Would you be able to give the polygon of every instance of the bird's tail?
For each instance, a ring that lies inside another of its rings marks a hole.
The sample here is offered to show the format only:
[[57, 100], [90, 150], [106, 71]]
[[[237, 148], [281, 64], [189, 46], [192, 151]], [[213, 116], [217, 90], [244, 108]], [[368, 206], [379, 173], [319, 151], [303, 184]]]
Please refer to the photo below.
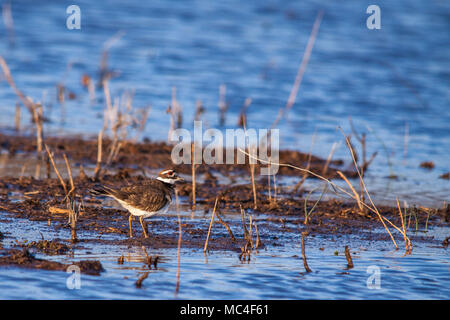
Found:
[[90, 194], [93, 196], [106, 196], [113, 197], [114, 195], [114, 190], [108, 187], [104, 186], [96, 186], [91, 189], [89, 189]]

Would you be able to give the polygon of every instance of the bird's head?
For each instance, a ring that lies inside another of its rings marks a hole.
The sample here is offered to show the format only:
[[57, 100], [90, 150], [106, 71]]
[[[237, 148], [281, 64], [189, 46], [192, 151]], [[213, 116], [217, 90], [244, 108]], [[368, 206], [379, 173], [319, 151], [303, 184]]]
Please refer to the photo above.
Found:
[[166, 170], [164, 170], [160, 172], [157, 178], [157, 180], [161, 181], [168, 184], [174, 184], [175, 182], [179, 182], [184, 181], [184, 179], [178, 176], [178, 175], [174, 170], [170, 169]]

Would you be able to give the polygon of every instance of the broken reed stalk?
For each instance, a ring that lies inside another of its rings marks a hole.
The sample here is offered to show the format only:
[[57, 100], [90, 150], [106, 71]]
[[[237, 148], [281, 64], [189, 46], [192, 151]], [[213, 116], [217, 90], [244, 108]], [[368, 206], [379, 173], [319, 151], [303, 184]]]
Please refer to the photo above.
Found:
[[12, 15], [11, 4], [9, 3], [4, 3], [2, 9], [2, 11], [3, 21], [7, 30], [8, 38], [10, 47], [14, 47], [15, 42], [14, 21]]
[[256, 240], [255, 249], [256, 249], [260, 246], [261, 242], [260, 240], [258, 228], [256, 222], [252, 223], [254, 224], [254, 226], [256, 234]]
[[[108, 117], [111, 117], [111, 115], [113, 108], [111, 102], [110, 89], [109, 91], [108, 81], [107, 79], [103, 79], [103, 86], [107, 110]], [[105, 123], [106, 127], [104, 128], [106, 131], [107, 127], [107, 124], [108, 122]]]
[[96, 167], [94, 173], [94, 179], [98, 179], [99, 176], [101, 171], [102, 153], [102, 144], [103, 134], [103, 130], [104, 129], [100, 130], [98, 137], [98, 141], [97, 158], [97, 162]]
[[405, 241], [405, 254], [410, 254], [412, 251], [412, 246], [409, 237], [407, 237], [405, 227], [405, 225], [402, 213], [399, 202], [398, 197], [396, 199], [400, 217], [402, 225], [404, 241]]
[[[351, 116], [349, 116], [349, 122], [351, 130], [354, 135], [359, 142], [360, 142], [362, 151], [362, 165], [358, 166], [361, 173], [361, 176], [364, 176], [365, 172], [369, 166], [376, 156], [378, 152], [374, 152], [369, 160], [367, 162], [366, 149], [366, 134], [364, 133], [363, 132], [360, 136], [357, 132], [353, 124]], [[362, 185], [362, 182], [360, 180], [360, 198], [361, 202], [364, 202], [364, 189]], [[353, 153], [355, 156], [355, 161], [358, 162], [358, 158], [355, 150], [353, 146], [350, 141], [351, 137], [349, 134], [348, 139], [349, 144], [352, 149]], [[366, 210], [362, 210], [363, 213]]]
[[195, 171], [195, 142], [191, 144], [192, 164], [192, 207], [195, 208], [196, 204], [196, 190]]
[[247, 110], [250, 105], [252, 101], [252, 99], [248, 97], [247, 97], [242, 108], [239, 116], [237, 125], [241, 127], [246, 127], [247, 125], [247, 118], [246, 114]]
[[407, 121], [405, 124], [404, 145], [404, 151], [403, 155], [404, 157], [404, 164], [406, 164], [407, 155], [408, 151], [409, 133], [409, 126]]
[[[296, 193], [300, 190], [301, 190], [304, 183], [305, 182], [308, 175], [307, 173], [304, 173], [302, 178], [294, 187], [294, 192]], [[308, 170], [310, 169], [311, 161], [311, 157], [309, 157], [308, 162], [306, 168]]]
[[326, 162], [322, 171], [322, 175], [325, 176], [328, 170], [329, 165], [333, 156], [335, 149], [338, 143], [334, 142], [331, 149]]
[[349, 141], [348, 137], [342, 132], [344, 135], [346, 142], [351, 154], [354, 165], [360, 179], [361, 184], [372, 206], [379, 218], [384, 227], [385, 228], [394, 244], [395, 248], [398, 249], [398, 247], [391, 233], [387, 227], [382, 217], [377, 208], [373, 202], [371, 197], [366, 187], [361, 173], [357, 164], [353, 150]]
[[348, 246], [345, 246], [345, 255], [347, 260], [348, 266], [347, 264], [347, 269], [350, 269], [354, 267], [354, 266]]
[[25, 96], [16, 86], [14, 81], [11, 75], [10, 70], [6, 62], [2, 56], [0, 56], [0, 66], [2, 69], [5, 77], [11, 87], [12, 87], [16, 94], [19, 98], [24, 106], [29, 110], [32, 115], [33, 112], [33, 104], [30, 98]]
[[[360, 142], [362, 150], [362, 154], [363, 160], [362, 158], [363, 164], [364, 167], [366, 163], [366, 134], [364, 133], [361, 134], [361, 136], [358, 134], [353, 124], [353, 122], [351, 116], [349, 116], [349, 120], [350, 128], [356, 139]], [[357, 159], [356, 155], [355, 158]]]
[[314, 203], [313, 207], [309, 210], [309, 213], [307, 210], [307, 202], [309, 198], [309, 197], [315, 189], [312, 190], [305, 199], [304, 209], [305, 211], [305, 217], [304, 224], [307, 225], [309, 220], [310, 215], [311, 215], [318, 204], [321, 200], [328, 188], [328, 184], [325, 184], [324, 188], [318, 200]]
[[254, 208], [256, 211], [257, 207], [257, 198], [255, 182], [254, 175], [255, 168], [255, 164], [249, 164], [250, 166], [251, 179], [252, 185], [253, 194], [254, 204]]
[[215, 202], [214, 206], [213, 211], [211, 218], [209, 227], [207, 236], [204, 247], [204, 251], [206, 254], [209, 238], [211, 230], [215, 215], [217, 205], [218, 201], [218, 197], [217, 196]]
[[[311, 166], [312, 154], [313, 149], [315, 142], [316, 132], [314, 132], [314, 134], [312, 138], [310, 150], [308, 156], [308, 160], [306, 169], [309, 170]], [[296, 193], [300, 190], [301, 190], [304, 183], [309, 174], [305, 173], [300, 181], [296, 184], [294, 188], [294, 192]]]
[[44, 145], [50, 160], [52, 164], [56, 174], [64, 190], [65, 195], [67, 196], [68, 194], [67, 192], [67, 188], [66, 184], [62, 178], [55, 164], [53, 156], [48, 147], [45, 143]]
[[137, 132], [134, 138], [134, 142], [137, 142], [144, 131], [147, 123], [148, 118], [152, 108], [150, 104], [143, 109], [140, 109], [140, 114], [139, 125], [137, 131]]
[[323, 15], [323, 10], [320, 10], [317, 15], [310, 35], [308, 41], [302, 60], [297, 72], [296, 78], [290, 93], [288, 100], [284, 109], [280, 109], [280, 111], [272, 127], [275, 127], [281, 119], [282, 115], [285, 114], [291, 109], [295, 102], [302, 80], [304, 74], [309, 61], [314, 44], [321, 22]]
[[248, 236], [250, 241], [250, 245], [252, 249], [254, 247], [253, 244], [253, 235], [252, 231], [253, 219], [251, 215], [249, 215], [249, 231]]
[[[272, 162], [279, 166], [289, 167], [293, 169], [305, 172], [318, 178], [326, 182], [331, 185], [336, 192], [338, 190], [351, 198], [356, 200], [353, 194], [347, 191], [341, 187], [324, 177], [309, 170], [285, 163], [278, 163]], [[381, 216], [376, 208], [377, 207], [373, 208], [363, 202], [360, 202], [363, 206], [372, 212], [378, 215], [382, 220], [387, 222], [397, 230], [403, 234], [402, 230], [393, 224], [390, 220], [386, 218]], [[269, 164], [269, 161], [255, 157], [249, 154], [245, 151], [240, 148], [238, 148], [239, 151], [259, 161], [264, 164]], [[393, 241], [395, 245], [396, 244], [394, 239]], [[391, 234], [391, 239], [393, 239], [392, 236]], [[391, 233], [388, 231], [389, 235]]]
[[274, 191], [273, 200], [276, 204], [277, 200], [277, 189], [276, 178], [276, 174], [273, 174], [273, 181]]
[[241, 220], [243, 227], [244, 235], [244, 239], [245, 239], [247, 243], [251, 242], [249, 238], [249, 234], [248, 230], [246, 226], [245, 219], [245, 212], [241, 204], [240, 205], [241, 216]]
[[43, 136], [43, 126], [42, 128], [43, 116], [42, 105], [38, 104], [35, 104], [32, 109], [33, 113], [33, 117], [36, 127], [37, 150], [38, 159], [41, 159], [42, 152]]
[[354, 195], [358, 206], [361, 211], [364, 209], [361, 203], [362, 203], [361, 199], [359, 195], [356, 191], [352, 185], [342, 172], [338, 170], [337, 172], [340, 177], [345, 181], [350, 188]]
[[427, 212], [427, 218], [425, 224], [425, 231], [423, 232], [427, 232], [427, 228], [429, 220], [429, 218], [431, 214], [431, 210], [426, 210]]
[[108, 161], [108, 166], [111, 162], [115, 161], [118, 155], [123, 144], [123, 142], [122, 141], [118, 141], [114, 149], [114, 152], [111, 153], [110, 158]]
[[135, 284], [136, 288], [141, 288], [142, 286], [143, 281], [148, 277], [149, 273], [150, 272], [145, 272], [144, 274], [139, 277]]
[[15, 131], [20, 131], [20, 127], [21, 111], [20, 104], [18, 103], [16, 104], [15, 115]]
[[[61, 208], [53, 206], [51, 206], [48, 208], [48, 212], [52, 214], [70, 214], [70, 210], [69, 209]], [[79, 211], [79, 215], [80, 213], [81, 215], [85, 213], [84, 211]]]
[[219, 223], [223, 225], [227, 230], [233, 243], [237, 241], [236, 240], [231, 230], [231, 229], [228, 224], [224, 221], [222, 219], [220, 216], [219, 212], [217, 212], [217, 217], [219, 221]]
[[304, 267], [307, 273], [312, 272], [312, 271], [309, 267], [307, 262], [305, 250], [305, 235], [306, 237], [308, 233], [306, 232], [302, 232], [301, 235], [301, 248], [302, 256]]
[[67, 195], [68, 197], [75, 189], [75, 188], [72, 175], [71, 169], [69, 163], [69, 162], [65, 153], [63, 155], [67, 169], [70, 180], [71, 189], [69, 191]]
[[[36, 131], [37, 149], [38, 159], [41, 160], [42, 148], [43, 140], [43, 114], [42, 105], [38, 104], [34, 104], [32, 100], [28, 97], [23, 94], [17, 87], [11, 75], [11, 72], [5, 60], [1, 55], [0, 57], [0, 66], [2, 69], [6, 79], [11, 87], [19, 98], [23, 105], [27, 108], [31, 115], [36, 126]], [[35, 109], [39, 109], [38, 111]]]
[[[251, 179], [253, 196], [254, 204], [254, 208], [256, 211], [257, 207], [257, 198], [255, 182], [254, 176], [255, 166], [257, 164], [253, 163], [249, 157], [249, 163]], [[249, 146], [248, 148], [250, 153], [256, 154], [256, 147], [254, 146]], [[246, 134], [246, 126], [244, 122], [243, 126], [245, 134]]]
[[240, 208], [241, 217], [241, 221], [244, 229], [244, 234], [246, 234], [246, 230], [247, 232], [246, 227], [244, 222], [245, 220], [245, 213], [243, 209], [242, 204], [239, 204]]
[[194, 120], [196, 121], [200, 121], [201, 116], [205, 110], [204, 108], [201, 100], [197, 100], [196, 103], [196, 108]]

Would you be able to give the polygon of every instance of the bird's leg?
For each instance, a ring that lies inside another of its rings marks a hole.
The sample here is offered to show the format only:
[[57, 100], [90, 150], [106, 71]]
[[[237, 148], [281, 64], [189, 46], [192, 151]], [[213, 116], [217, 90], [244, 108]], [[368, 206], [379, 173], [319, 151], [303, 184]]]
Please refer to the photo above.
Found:
[[148, 235], [145, 227], [144, 226], [143, 216], [139, 216], [141, 217], [139, 219], [144, 233], [144, 237], [147, 238], [148, 238]]
[[132, 232], [132, 225], [133, 215], [130, 214], [129, 219], [129, 229], [130, 239], [134, 238], [133, 237]]

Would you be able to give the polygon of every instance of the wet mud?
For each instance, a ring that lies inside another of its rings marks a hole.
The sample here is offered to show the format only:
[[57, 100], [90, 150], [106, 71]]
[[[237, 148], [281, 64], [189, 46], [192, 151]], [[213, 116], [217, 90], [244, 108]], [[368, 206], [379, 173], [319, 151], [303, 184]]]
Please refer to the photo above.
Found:
[[[172, 214], [146, 220], [149, 238], [143, 238], [141, 226], [136, 218], [133, 224], [134, 239], [129, 238], [128, 219], [129, 213], [116, 204], [105, 203], [106, 199], [93, 197], [88, 190], [99, 184], [115, 187], [138, 184], [148, 179], [146, 169], [174, 168], [187, 177], [191, 174], [191, 165], [173, 166], [170, 157], [171, 145], [146, 141], [142, 143], [126, 143], [116, 159], [96, 177], [82, 170], [73, 177], [74, 189], [71, 196], [76, 203], [81, 204], [75, 228], [70, 225], [65, 192], [51, 167], [39, 179], [29, 176], [0, 177], [0, 220], [4, 214], [31, 222], [43, 222], [57, 230], [62, 229], [76, 232], [76, 239], [48, 239], [20, 242], [10, 237], [7, 230], [0, 230], [0, 244], [10, 243], [9, 248], [2, 248], [0, 252], [0, 266], [12, 265], [49, 270], [66, 270], [67, 264], [35, 258], [34, 252], [46, 255], [61, 255], [78, 246], [93, 246], [100, 244], [147, 247], [152, 248], [174, 248], [178, 247], [179, 225], [176, 212], [196, 214], [197, 220], [182, 220], [182, 248], [203, 249], [207, 235], [215, 200], [218, 199], [217, 211], [207, 249], [233, 251], [243, 255], [249, 247], [268, 248], [283, 245], [284, 234], [299, 235], [305, 231], [311, 236], [324, 235], [338, 238], [349, 234], [363, 240], [378, 241], [390, 241], [389, 234], [375, 230], [383, 227], [377, 215], [366, 210], [360, 210], [354, 201], [335, 199], [325, 201], [307, 200], [306, 190], [293, 191], [293, 186], [280, 186], [275, 193], [269, 186], [266, 175], [255, 180], [256, 208], [248, 165], [212, 165], [199, 165], [196, 171], [196, 205], [192, 205], [193, 184], [189, 182], [177, 186], [178, 203], [172, 204]], [[94, 167], [97, 157], [97, 142], [74, 138], [46, 138], [46, 142], [56, 158], [62, 158], [62, 153], [66, 154], [72, 167]], [[450, 205], [437, 209], [418, 207], [402, 210], [409, 234], [414, 230], [448, 225], [450, 221]], [[12, 160], [19, 153], [36, 158], [34, 139], [27, 137], [11, 137], [0, 134], [0, 145], [3, 152], [7, 152]], [[280, 151], [280, 162], [305, 167], [308, 161], [308, 155], [292, 151]], [[397, 207], [376, 206], [380, 213], [394, 224], [401, 227], [402, 223]], [[100, 274], [103, 269], [99, 261], [79, 261], [80, 271], [91, 274]], [[339, 169], [350, 178], [354, 173], [342, 169], [343, 161], [336, 160], [332, 162], [325, 176], [331, 180]], [[424, 233], [411, 235], [411, 242], [427, 242], [442, 246], [442, 241], [438, 242]], [[311, 170], [321, 175], [326, 161], [312, 156]], [[289, 168], [280, 168], [279, 175], [294, 175], [301, 181], [303, 174]], [[398, 244], [404, 240], [401, 234], [392, 229]], [[312, 211], [305, 224], [305, 211]], [[4, 224], [14, 224], [14, 220], [4, 220]], [[249, 243], [249, 228], [253, 232], [252, 237]], [[71, 184], [67, 177], [66, 184]], [[107, 151], [108, 142], [104, 144]]]

